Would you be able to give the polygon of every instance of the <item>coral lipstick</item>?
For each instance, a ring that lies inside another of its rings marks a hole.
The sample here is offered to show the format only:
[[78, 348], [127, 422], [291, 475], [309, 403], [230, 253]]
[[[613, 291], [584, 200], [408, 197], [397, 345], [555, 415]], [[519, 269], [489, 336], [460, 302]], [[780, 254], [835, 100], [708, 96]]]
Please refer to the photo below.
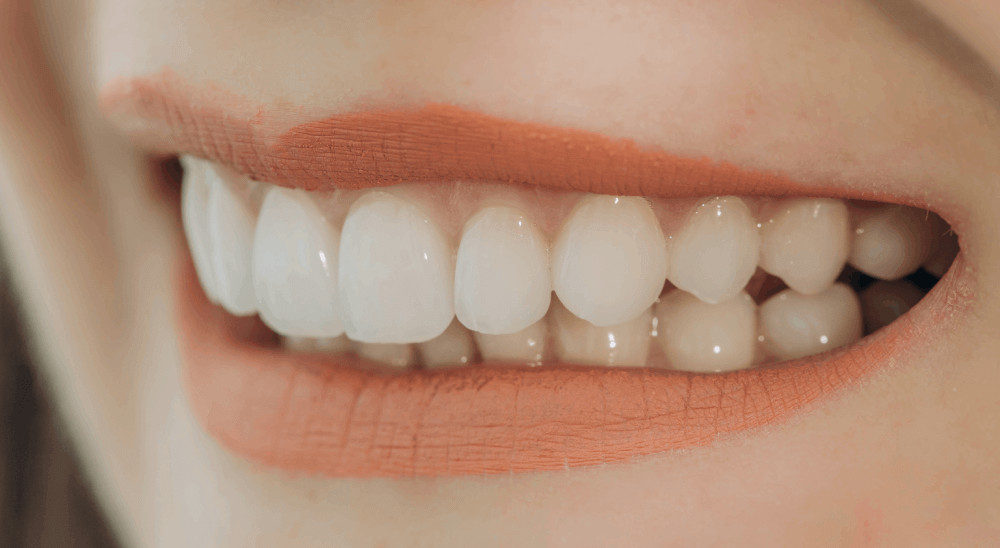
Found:
[[[468, 475], [539, 471], [620, 462], [676, 449], [710, 444], [721, 437], [779, 423], [930, 344], [929, 332], [945, 328], [969, 302], [967, 273], [962, 256], [928, 296], [906, 315], [852, 346], [789, 362], [720, 374], [704, 374], [643, 368], [622, 369], [561, 364], [534, 368], [489, 364], [446, 370], [390, 374], [365, 367], [354, 358], [289, 353], [242, 338], [239, 322], [209, 303], [199, 287], [190, 259], [182, 254], [177, 295], [177, 319], [187, 392], [197, 416], [210, 435], [235, 452], [264, 465], [311, 474], [340, 477]], [[112, 82], [102, 96], [102, 107], [112, 121], [157, 152], [197, 154], [260, 180], [311, 190], [379, 186], [402, 182], [481, 181], [536, 185], [601, 193], [670, 196], [803, 194], [861, 198], [861, 190], [805, 185], [780, 175], [743, 170], [704, 159], [685, 158], [584, 131], [500, 119], [446, 105], [347, 113], [299, 123], [287, 122], [304, 115], [251, 105], [237, 97], [192, 87], [168, 72], [147, 78]], [[894, 195], [885, 200], [920, 205], [917, 199]], [[863, 198], [879, 197], [866, 189]]]

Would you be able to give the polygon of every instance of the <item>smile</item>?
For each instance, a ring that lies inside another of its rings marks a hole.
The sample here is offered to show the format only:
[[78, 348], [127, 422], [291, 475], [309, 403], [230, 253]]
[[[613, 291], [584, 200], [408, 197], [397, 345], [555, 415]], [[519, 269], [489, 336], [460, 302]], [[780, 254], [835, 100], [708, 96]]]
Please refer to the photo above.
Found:
[[402, 476], [526, 472], [624, 461], [669, 450], [711, 443], [722, 436], [775, 423], [919, 349], [964, 300], [964, 263], [950, 225], [910, 196], [796, 183], [778, 175], [744, 171], [702, 159], [687, 159], [582, 131], [506, 121], [444, 105], [337, 115], [273, 131], [266, 119], [237, 123], [219, 105], [196, 103], [184, 90], [153, 79], [128, 82], [105, 92], [105, 112], [132, 120], [132, 133], [158, 151], [182, 157], [181, 218], [190, 251], [179, 278], [178, 312], [190, 400], [209, 433], [231, 449], [265, 465], [332, 476]]

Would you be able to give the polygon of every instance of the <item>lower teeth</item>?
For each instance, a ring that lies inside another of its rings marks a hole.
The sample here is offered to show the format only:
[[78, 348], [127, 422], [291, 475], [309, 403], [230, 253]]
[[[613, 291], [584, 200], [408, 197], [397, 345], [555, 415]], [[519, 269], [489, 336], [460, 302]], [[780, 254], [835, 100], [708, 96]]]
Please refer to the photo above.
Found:
[[848, 344], [888, 324], [915, 304], [947, 269], [958, 250], [955, 237], [938, 217], [909, 207], [808, 198], [771, 200], [724, 197], [685, 202], [631, 197], [558, 194], [493, 185], [450, 186], [308, 193], [252, 182], [202, 160], [186, 158], [182, 214], [198, 276], [208, 297], [234, 315], [257, 315], [281, 337], [288, 351], [331, 354], [353, 353], [364, 360], [397, 368], [446, 368], [483, 362], [534, 365], [560, 363], [624, 367], [651, 367], [703, 372], [729, 371], [816, 354]]

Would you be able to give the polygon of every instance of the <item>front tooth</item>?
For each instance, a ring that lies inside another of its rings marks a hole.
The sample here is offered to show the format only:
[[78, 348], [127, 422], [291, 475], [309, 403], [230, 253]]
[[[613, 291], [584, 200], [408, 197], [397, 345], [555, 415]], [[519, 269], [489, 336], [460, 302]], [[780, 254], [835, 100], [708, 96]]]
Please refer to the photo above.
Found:
[[708, 303], [718, 303], [735, 297], [752, 277], [756, 269], [759, 255], [760, 239], [755, 221], [749, 209], [741, 199], [736, 197], [716, 197], [698, 206], [690, 216], [673, 241], [669, 279], [675, 286], [688, 292]]
[[773, 296], [760, 306], [759, 311], [761, 331], [769, 354], [780, 360], [792, 359], [819, 353], [848, 344], [860, 338], [862, 334], [862, 315], [858, 298], [850, 287], [841, 283], [836, 283], [828, 289], [815, 295], [802, 295], [790, 289]]
[[855, 230], [849, 262], [857, 269], [876, 278], [891, 280], [902, 278], [916, 271], [930, 256], [936, 236], [934, 232], [934, 219], [926, 211], [910, 207], [890, 205], [876, 208], [855, 209]]
[[215, 278], [211, 261], [211, 242], [207, 224], [207, 205], [210, 186], [205, 173], [207, 166], [204, 160], [188, 156], [181, 156], [184, 172], [182, 188], [182, 222], [197, 275], [204, 291], [211, 302], [218, 303]]
[[662, 291], [666, 274], [667, 260], [665, 241], [657, 219], [644, 198], [588, 195], [579, 202], [562, 228], [554, 244], [552, 260], [553, 288], [565, 307], [579, 318], [598, 326], [614, 326], [633, 319], [645, 312]]
[[757, 307], [753, 300], [745, 291], [733, 298], [718, 304], [709, 304], [686, 292], [674, 289], [660, 300], [656, 307], [658, 339], [673, 369], [700, 372], [719, 372], [747, 368], [753, 363], [757, 344]]
[[253, 246], [253, 279], [258, 309], [263, 322], [280, 334], [301, 337], [336, 337], [344, 332], [339, 312], [337, 284], [337, 261], [340, 235], [338, 230], [327, 223], [316, 204], [304, 191], [273, 187], [268, 192], [262, 204]]
[[557, 356], [563, 362], [585, 365], [628, 366], [644, 366], [647, 360], [651, 336], [652, 316], [652, 309], [647, 309], [628, 321], [614, 326], [596, 326], [576, 316], [557, 301], [553, 301], [551, 309]]
[[359, 199], [351, 209], [343, 226], [339, 258], [339, 289], [342, 317], [347, 335], [353, 340], [376, 343], [406, 343], [427, 341], [441, 334], [450, 323], [454, 315], [453, 298], [454, 263], [452, 250], [436, 225], [416, 206], [387, 192], [373, 191]]
[[891, 323], [904, 314], [923, 298], [924, 294], [918, 287], [908, 281], [904, 280], [890, 282], [881, 280], [875, 282], [864, 290], [860, 295], [865, 327], [869, 332], [873, 332]]
[[233, 315], [246, 316], [257, 312], [251, 272], [251, 264], [256, 212], [249, 202], [247, 195], [238, 193], [233, 182], [223, 177], [215, 166], [207, 164], [202, 172], [206, 177], [209, 188], [207, 207], [207, 230], [210, 242], [208, 248], [214, 276], [215, 288], [220, 305]]
[[515, 333], [502, 335], [492, 335], [480, 333], [474, 333], [477, 345], [484, 361], [490, 361], [523, 364], [528, 365], [540, 365], [545, 358], [546, 346], [548, 338], [548, 322], [543, 319]]
[[455, 309], [458, 320], [471, 330], [489, 334], [505, 334], [514, 333], [531, 325], [543, 317], [548, 309], [551, 296], [551, 283], [547, 242], [537, 226], [516, 209], [505, 207], [492, 207], [481, 211], [467, 223], [457, 254], [455, 277]]
[[774, 206], [774, 214], [761, 224], [761, 238], [760, 267], [780, 278], [791, 288], [803, 294], [815, 294], [829, 287], [833, 283], [843, 267], [850, 252], [850, 225], [848, 209], [841, 200], [814, 198], [800, 198], [781, 201]]
[[405, 368], [410, 367], [416, 364], [416, 352], [412, 344], [398, 344], [392, 343], [386, 344], [357, 342], [353, 344], [355, 354], [364, 359], [381, 364], [401, 368]]
[[469, 364], [475, 359], [475, 345], [472, 333], [456, 320], [439, 336], [426, 342], [419, 344], [419, 352], [424, 368], [432, 369], [451, 367]]

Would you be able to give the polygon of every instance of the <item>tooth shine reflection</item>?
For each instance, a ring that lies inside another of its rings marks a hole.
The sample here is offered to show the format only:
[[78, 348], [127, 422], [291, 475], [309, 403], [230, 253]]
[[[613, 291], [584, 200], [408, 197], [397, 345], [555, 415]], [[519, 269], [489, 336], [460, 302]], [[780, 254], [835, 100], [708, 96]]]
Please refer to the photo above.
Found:
[[[820, 353], [850, 343], [902, 315], [929, 289], [925, 279], [942, 276], [957, 252], [957, 240], [940, 218], [912, 208], [829, 199], [709, 197], [694, 203], [630, 196], [610, 196], [484, 185], [447, 184], [313, 193], [254, 182], [197, 158], [185, 157], [181, 216], [196, 271], [207, 298], [233, 315], [256, 315], [282, 339], [289, 352], [352, 354], [394, 370], [461, 368], [479, 362], [519, 365], [571, 364], [613, 367], [648, 367], [708, 373], [722, 372]], [[894, 280], [925, 265], [919, 287], [908, 281], [878, 282], [843, 264], [848, 261], [861, 272]]]

